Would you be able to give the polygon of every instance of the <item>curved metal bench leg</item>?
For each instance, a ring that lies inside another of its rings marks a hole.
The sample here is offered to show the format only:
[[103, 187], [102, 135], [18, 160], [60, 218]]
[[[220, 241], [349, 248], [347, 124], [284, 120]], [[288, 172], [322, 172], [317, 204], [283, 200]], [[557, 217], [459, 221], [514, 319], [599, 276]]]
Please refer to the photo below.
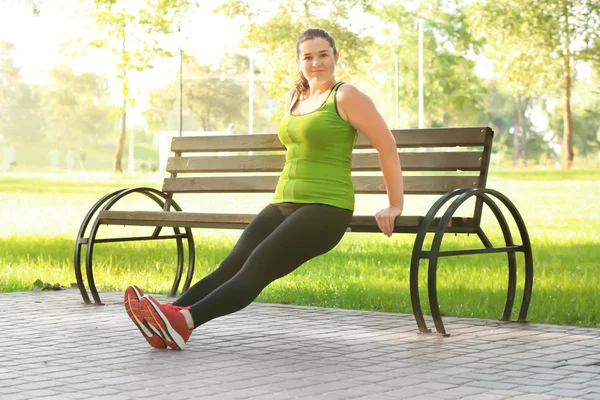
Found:
[[531, 246], [525, 249], [525, 274], [524, 293], [520, 311], [519, 313], [518, 322], [527, 322], [527, 315], [532, 296], [533, 278], [533, 260]]
[[527, 322], [527, 315], [532, 296], [533, 278], [533, 259], [532, 252], [530, 244], [529, 246], [525, 248], [524, 257], [525, 255], [525, 274], [524, 293], [520, 311], [519, 312], [518, 322]]
[[430, 305], [430, 309], [436, 330], [440, 334], [444, 336], [450, 336], [446, 333], [439, 307], [438, 299], [437, 294], [436, 278], [437, 272], [437, 263], [438, 257], [433, 257], [429, 259], [428, 276], [428, 293]]
[[520, 311], [519, 313], [518, 322], [526, 322], [526, 318], [531, 299], [532, 294], [534, 270], [533, 269], [533, 258], [531, 244], [527, 229], [523, 219], [516, 207], [504, 194], [492, 189], [481, 189], [483, 193], [489, 194], [501, 201], [511, 214], [517, 226], [522, 242], [523, 251], [525, 259], [525, 278], [523, 298]]
[[78, 239], [75, 244], [74, 259], [74, 266], [76, 279], [78, 287], [83, 299], [84, 304], [90, 304], [91, 302], [84, 284], [83, 282], [83, 278], [81, 270], [81, 252], [83, 244]]
[[194, 240], [191, 228], [185, 228], [187, 234], [188, 252], [188, 264], [187, 275], [182, 289], [182, 293], [188, 290], [191, 284], [193, 278], [195, 266], [195, 249]]
[[[129, 194], [134, 193], [139, 193], [148, 197], [163, 209], [164, 203], [160, 197], [165, 197], [164, 193], [152, 188], [141, 187], [135, 188], [121, 189], [105, 196], [100, 200], [96, 204], [88, 214], [80, 230], [80, 236], [84, 232], [91, 217], [96, 211], [102, 207], [102, 210], [108, 210], [119, 200]], [[100, 224], [100, 220], [96, 219], [90, 230], [90, 234], [87, 240], [86, 263], [86, 272], [89, 288], [95, 303], [102, 306], [102, 303], [95, 284], [95, 280], [93, 274], [93, 257], [94, 241]], [[178, 212], [182, 210], [175, 202], [173, 205]], [[84, 302], [87, 296], [88, 301], [87, 293], [85, 293]], [[83, 287], [83, 281], [80, 286]]]
[[501, 320], [504, 321], [510, 321], [516, 295], [517, 266], [516, 257], [515, 252], [507, 252], [508, 264], [508, 280], [507, 297], [505, 305], [503, 314]]
[[[508, 264], [508, 282], [507, 299], [504, 310], [503, 315], [501, 319], [503, 321], [509, 321], [512, 310], [514, 303], [515, 294], [516, 290], [516, 272], [517, 266], [515, 253], [507, 252]], [[481, 228], [479, 227], [477, 230], [478, 237], [479, 237], [483, 245], [487, 248], [492, 248], [493, 246]]]
[[88, 243], [85, 237], [85, 232], [89, 223], [90, 223], [96, 212], [101, 208], [104, 203], [128, 189], [125, 188], [114, 191], [101, 197], [90, 209], [84, 218], [81, 225], [76, 238], [76, 242], [74, 252], [74, 267], [77, 284], [85, 304], [90, 304], [91, 302], [85, 286], [83, 282], [83, 277], [81, 269], [81, 254], [83, 245]]
[[410, 267], [410, 293], [413, 312], [418, 328], [421, 333], [428, 333], [432, 331], [427, 328], [424, 318], [420, 302], [418, 279], [419, 277], [419, 269], [420, 261], [423, 257], [421, 256], [423, 251], [424, 240], [427, 233], [435, 216], [442, 206], [452, 198], [463, 193], [467, 189], [457, 189], [442, 196], [433, 204], [419, 226], [419, 230], [416, 236], [413, 248]]
[[[510, 321], [513, 306], [516, 293], [516, 289], [517, 267], [516, 256], [514, 252], [507, 252], [508, 270], [508, 277], [507, 296], [501, 321]], [[501, 210], [495, 202], [490, 197], [483, 193], [476, 194], [476, 196], [481, 198], [485, 204], [489, 207], [499, 224], [504, 237], [506, 247], [514, 245], [514, 243], [510, 229], [510, 228]]]
[[94, 241], [99, 225], [99, 220], [96, 220], [92, 227], [88, 241], [87, 249], [86, 254], [86, 272], [88, 283], [89, 288], [95, 303], [98, 305], [102, 305], [98, 292], [96, 288], [93, 273], [92, 263], [94, 246]]
[[[446, 331], [443, 323], [438, 301], [436, 280], [437, 272], [437, 263], [438, 255], [445, 230], [450, 219], [462, 204], [468, 199], [473, 196], [478, 196], [493, 212], [501, 227], [507, 245], [513, 245], [512, 238], [508, 225], [499, 208], [489, 197], [484, 194], [478, 194], [477, 189], [473, 189], [466, 192], [453, 201], [444, 214], [440, 221], [439, 229], [436, 231], [432, 245], [428, 274], [428, 290], [431, 312], [437, 332], [445, 336], [449, 336]], [[503, 315], [503, 319], [506, 314], [506, 310], [512, 310], [513, 305], [516, 279], [516, 264], [511, 262], [510, 252], [509, 255], [509, 281], [507, 299]], [[483, 240], [485, 246], [487, 247], [487, 243]], [[512, 260], [514, 260], [514, 254], [512, 254]]]
[[[437, 255], [439, 252], [443, 235], [449, 220], [459, 207], [468, 199], [473, 196], [480, 197], [486, 205], [490, 208], [497, 220], [502, 230], [507, 247], [514, 244], [510, 228], [499, 207], [490, 197], [485, 194], [489, 193], [495, 196], [495, 192], [488, 189], [472, 189], [459, 196], [448, 208], [441, 219], [439, 228], [435, 234], [431, 249], [431, 254], [428, 277], [428, 287], [431, 311], [437, 331], [443, 335], [447, 335], [441, 317], [437, 295], [436, 277], [437, 273]], [[514, 252], [508, 251], [508, 256], [509, 278], [507, 298], [502, 319], [505, 320], [510, 320], [510, 316], [514, 302], [516, 285], [516, 258]], [[498, 199], [505, 204], [517, 222], [524, 244], [530, 247], [529, 239], [525, 229], [525, 235], [523, 235], [524, 224], [521, 218], [519, 221], [515, 216], [516, 209], [512, 203], [506, 204], [508, 200], [505, 196], [501, 195], [503, 197]], [[531, 265], [526, 275], [531, 278], [533, 274], [532, 261]], [[524, 291], [531, 293], [531, 286]]]
[[427, 328], [424, 318], [420, 302], [418, 287], [418, 278], [420, 258], [415, 254], [415, 249], [413, 252], [410, 268], [410, 293], [411, 301], [413, 312], [418, 328], [421, 333], [429, 333], [432, 331]]
[[[172, 296], [176, 296], [179, 285], [181, 280], [183, 268], [184, 260], [184, 251], [181, 237], [176, 239], [177, 251], [177, 267], [174, 281], [169, 295]], [[180, 231], [178, 227], [173, 228], [175, 234], [180, 234]]]

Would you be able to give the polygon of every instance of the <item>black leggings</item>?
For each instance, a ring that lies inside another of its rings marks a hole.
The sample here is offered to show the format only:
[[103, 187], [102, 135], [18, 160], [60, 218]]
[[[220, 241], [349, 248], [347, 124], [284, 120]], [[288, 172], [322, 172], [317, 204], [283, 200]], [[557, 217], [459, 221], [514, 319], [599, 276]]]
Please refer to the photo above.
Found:
[[173, 304], [180, 306], [191, 306], [190, 310], [196, 327], [216, 318], [241, 310], [250, 304], [268, 284], [292, 272], [308, 260], [325, 253], [334, 248], [342, 238], [351, 220], [353, 211], [321, 204], [299, 204], [283, 203], [267, 205], [247, 226], [231, 252], [216, 270], [195, 284], [179, 297]]

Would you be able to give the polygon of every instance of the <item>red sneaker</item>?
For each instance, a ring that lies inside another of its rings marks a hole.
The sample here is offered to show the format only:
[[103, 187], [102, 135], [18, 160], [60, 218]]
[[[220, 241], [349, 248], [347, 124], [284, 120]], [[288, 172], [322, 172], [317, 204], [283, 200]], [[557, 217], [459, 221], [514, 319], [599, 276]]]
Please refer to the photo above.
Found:
[[148, 322], [155, 330], [159, 330], [163, 339], [168, 346], [177, 350], [182, 350], [192, 333], [188, 327], [185, 318], [181, 312], [182, 309], [190, 309], [186, 307], [175, 306], [169, 303], [165, 304], [161, 304], [151, 296], [146, 295], [141, 298], [141, 309], [144, 320]]
[[128, 315], [132, 321], [140, 331], [149, 344], [153, 347], [163, 349], [168, 347], [160, 335], [160, 331], [156, 331], [148, 322], [144, 320], [140, 306], [140, 301], [143, 295], [140, 289], [136, 285], [131, 285], [126, 289], [124, 297], [124, 304]]

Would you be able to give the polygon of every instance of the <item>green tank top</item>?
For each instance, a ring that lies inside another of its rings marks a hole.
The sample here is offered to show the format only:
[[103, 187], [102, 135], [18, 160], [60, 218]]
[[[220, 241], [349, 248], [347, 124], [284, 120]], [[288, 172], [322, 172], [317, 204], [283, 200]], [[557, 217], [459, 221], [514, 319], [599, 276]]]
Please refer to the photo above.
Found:
[[286, 161], [278, 182], [272, 203], [292, 202], [297, 203], [320, 203], [354, 211], [354, 190], [351, 175], [351, 166], [352, 152], [358, 132], [338, 114], [336, 106], [336, 91], [345, 82], [338, 82], [332, 89], [324, 103], [316, 110], [307, 114], [296, 116], [289, 113], [278, 123], [277, 132], [279, 139], [286, 148]]

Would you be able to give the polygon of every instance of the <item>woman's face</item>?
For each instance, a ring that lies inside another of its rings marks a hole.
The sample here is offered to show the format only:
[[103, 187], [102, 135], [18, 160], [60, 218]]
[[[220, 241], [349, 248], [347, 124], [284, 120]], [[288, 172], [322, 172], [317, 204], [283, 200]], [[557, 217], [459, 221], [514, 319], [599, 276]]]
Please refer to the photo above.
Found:
[[299, 53], [297, 61], [301, 71], [308, 81], [313, 84], [328, 82], [333, 77], [335, 70], [335, 66], [339, 58], [339, 54], [334, 54], [333, 49], [327, 40], [322, 38], [314, 38], [316, 39], [306, 40], [299, 45]]

